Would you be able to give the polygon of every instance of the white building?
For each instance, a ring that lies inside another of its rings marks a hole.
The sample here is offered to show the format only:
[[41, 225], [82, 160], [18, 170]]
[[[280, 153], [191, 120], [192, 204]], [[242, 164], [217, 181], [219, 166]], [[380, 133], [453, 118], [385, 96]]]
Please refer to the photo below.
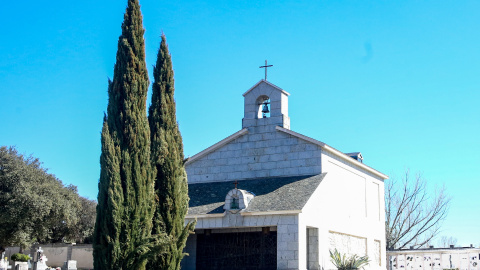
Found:
[[[189, 185], [190, 205], [186, 221], [197, 219], [196, 233], [189, 237], [186, 250], [190, 255], [183, 260], [183, 269], [336, 269], [330, 262], [329, 250], [335, 248], [344, 253], [370, 256], [371, 262], [367, 269], [386, 269], [384, 203], [384, 181], [387, 176], [364, 164], [360, 153], [345, 154], [322, 142], [290, 130], [290, 119], [288, 115], [288, 92], [263, 79], [244, 93], [244, 116], [241, 130], [190, 158], [186, 163]], [[262, 111], [266, 105], [270, 111], [264, 115]]]

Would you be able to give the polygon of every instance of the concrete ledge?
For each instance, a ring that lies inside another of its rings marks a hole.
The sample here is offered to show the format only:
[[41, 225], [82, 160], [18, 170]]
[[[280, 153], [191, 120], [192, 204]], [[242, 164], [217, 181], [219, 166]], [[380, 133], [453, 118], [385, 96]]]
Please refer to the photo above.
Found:
[[298, 214], [303, 212], [300, 210], [286, 210], [284, 211], [276, 211], [258, 212], [241, 212], [240, 214], [243, 216], [248, 216], [265, 215], [283, 215]]

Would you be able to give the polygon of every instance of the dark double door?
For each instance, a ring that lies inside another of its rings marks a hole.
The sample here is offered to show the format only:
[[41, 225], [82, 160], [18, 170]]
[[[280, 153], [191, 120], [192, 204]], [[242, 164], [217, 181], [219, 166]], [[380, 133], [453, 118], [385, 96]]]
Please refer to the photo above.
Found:
[[196, 262], [196, 269], [199, 270], [256, 270], [261, 269], [263, 270], [276, 269], [277, 263], [277, 231], [272, 231], [267, 233], [259, 232], [223, 233], [197, 234]]

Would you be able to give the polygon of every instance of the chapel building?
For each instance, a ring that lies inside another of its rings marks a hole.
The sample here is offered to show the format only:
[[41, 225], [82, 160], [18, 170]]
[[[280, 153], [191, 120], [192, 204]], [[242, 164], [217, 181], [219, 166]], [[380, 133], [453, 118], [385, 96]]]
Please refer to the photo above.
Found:
[[261, 80], [244, 93], [244, 117], [242, 121], [242, 129], [190, 158], [185, 164], [188, 177], [190, 202], [186, 222], [197, 219], [195, 233], [189, 236], [185, 250], [189, 255], [182, 260], [182, 269], [303, 269], [336, 269], [330, 261], [329, 250], [336, 249], [347, 254], [368, 255], [371, 261], [365, 269], [386, 269], [385, 238], [384, 181], [388, 176], [364, 164], [361, 153], [344, 153], [322, 142], [290, 130], [290, 119], [288, 115], [288, 92], [265, 80]]

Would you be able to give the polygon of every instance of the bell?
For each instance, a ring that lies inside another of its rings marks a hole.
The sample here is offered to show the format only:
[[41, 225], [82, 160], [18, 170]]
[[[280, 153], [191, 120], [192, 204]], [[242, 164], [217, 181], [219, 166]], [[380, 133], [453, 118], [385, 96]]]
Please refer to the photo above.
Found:
[[262, 113], [264, 113], [265, 114], [270, 112], [267, 104], [269, 104], [265, 102], [263, 105]]

